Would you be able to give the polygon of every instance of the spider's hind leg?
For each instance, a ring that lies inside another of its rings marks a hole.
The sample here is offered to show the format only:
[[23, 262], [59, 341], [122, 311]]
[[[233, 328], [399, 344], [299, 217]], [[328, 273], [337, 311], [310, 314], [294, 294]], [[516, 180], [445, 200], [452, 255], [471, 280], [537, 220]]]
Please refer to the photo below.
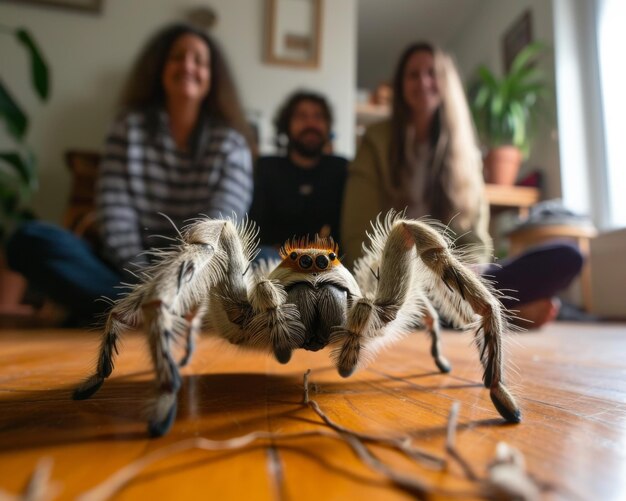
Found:
[[480, 359], [484, 369], [483, 379], [485, 387], [490, 388], [490, 397], [499, 413], [509, 422], [521, 422], [521, 412], [514, 399], [504, 384], [503, 377], [502, 336], [507, 324], [501, 304], [482, 281], [470, 270], [459, 262], [449, 250], [446, 242], [436, 231], [424, 224], [414, 221], [406, 220], [398, 223], [413, 236], [418, 253], [426, 266], [435, 276], [434, 286], [453, 291], [480, 316], [479, 325], [476, 335], [480, 351]]
[[[378, 283], [374, 300], [360, 298], [349, 311], [345, 329], [337, 333], [344, 342], [337, 354], [337, 365], [341, 375], [349, 375], [360, 362], [368, 345], [375, 345], [374, 338], [387, 335], [382, 328], [394, 320], [401, 309], [410, 299], [415, 286], [414, 275], [417, 271], [417, 259], [420, 258], [425, 268], [423, 277], [440, 297], [446, 298], [447, 306], [458, 313], [461, 318], [470, 319], [476, 314], [480, 316], [476, 335], [484, 372], [483, 379], [496, 409], [509, 422], [520, 422], [521, 411], [503, 381], [502, 335], [506, 328], [506, 321], [501, 304], [482, 281], [469, 269], [459, 262], [449, 249], [447, 240], [436, 230], [420, 221], [397, 218], [391, 212], [384, 224], [374, 229], [381, 256]], [[432, 342], [432, 352], [440, 370], [450, 367], [439, 353], [439, 338], [434, 321], [430, 330]]]
[[149, 337], [149, 344], [157, 381], [156, 395], [149, 419], [148, 430], [151, 436], [161, 436], [169, 430], [175, 418], [177, 405], [177, 393], [181, 385], [181, 377], [176, 363], [171, 355], [171, 345], [175, 335], [174, 316], [168, 309], [165, 304], [159, 301], [144, 306], [144, 317]]
[[424, 310], [422, 316], [422, 321], [431, 339], [431, 354], [439, 370], [443, 373], [449, 373], [451, 370], [451, 366], [448, 360], [441, 353], [441, 346], [440, 323], [439, 316], [436, 310], [426, 298], [423, 298], [424, 304]]

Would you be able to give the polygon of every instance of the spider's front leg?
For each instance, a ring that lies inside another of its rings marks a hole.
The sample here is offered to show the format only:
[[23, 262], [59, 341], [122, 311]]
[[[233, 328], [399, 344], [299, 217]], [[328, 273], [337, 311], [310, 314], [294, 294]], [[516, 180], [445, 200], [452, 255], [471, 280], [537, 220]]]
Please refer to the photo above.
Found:
[[183, 355], [179, 362], [179, 367], [185, 367], [190, 361], [195, 349], [196, 338], [202, 328], [204, 316], [205, 316], [207, 309], [206, 303], [203, 302], [187, 314], [185, 318], [188, 324], [185, 335], [185, 350]]
[[[177, 338], [186, 337], [186, 359], [192, 353], [194, 332], [198, 327], [209, 290], [223, 279], [228, 261], [227, 256], [220, 246], [224, 228], [232, 224], [224, 221], [210, 220], [194, 224], [184, 233], [181, 244], [172, 250], [162, 253], [160, 261], [144, 275], [144, 283], [139, 284], [124, 298], [116, 302], [108, 317], [95, 373], [73, 393], [76, 400], [88, 398], [97, 391], [113, 369], [113, 359], [121, 332], [128, 327], [137, 327], [143, 323], [147, 333], [157, 381], [156, 398], [149, 421], [149, 433], [154, 436], [162, 435], [168, 430], [175, 416], [176, 404], [176, 394], [180, 386], [180, 375], [171, 354], [172, 342]], [[191, 319], [191, 323], [184, 320], [187, 315]]]
[[289, 361], [293, 350], [302, 346], [305, 338], [305, 328], [301, 321], [297, 307], [293, 304], [287, 303], [287, 294], [281, 284], [277, 281], [261, 276], [256, 279], [248, 294], [243, 293], [245, 289], [232, 285], [237, 281], [229, 281], [229, 286], [215, 292], [211, 301], [211, 311], [214, 323], [222, 337], [234, 344], [246, 346], [271, 352], [279, 362], [284, 364]]
[[378, 288], [374, 300], [360, 299], [350, 310], [344, 336], [347, 336], [337, 358], [338, 367], [341, 375], [349, 375], [357, 365], [364, 347], [376, 337], [383, 334], [383, 327], [395, 319], [405, 302], [409, 300], [412, 292], [411, 287], [415, 287], [414, 274], [417, 270], [416, 260], [419, 256], [433, 278], [432, 287], [446, 288], [458, 295], [460, 300], [466, 302], [476, 314], [480, 315], [480, 324], [476, 334], [484, 371], [483, 379], [486, 387], [490, 389], [490, 396], [497, 410], [509, 422], [520, 422], [521, 412], [514, 399], [503, 383], [502, 336], [506, 323], [500, 303], [475, 274], [460, 263], [449, 250], [447, 242], [439, 232], [419, 221], [399, 219], [393, 222], [386, 236], [380, 267]]

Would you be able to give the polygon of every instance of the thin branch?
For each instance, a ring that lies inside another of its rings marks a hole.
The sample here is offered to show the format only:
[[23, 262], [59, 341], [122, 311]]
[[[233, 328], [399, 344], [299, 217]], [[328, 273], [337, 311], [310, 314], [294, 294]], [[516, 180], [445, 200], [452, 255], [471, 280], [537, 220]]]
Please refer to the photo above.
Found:
[[268, 440], [284, 440], [301, 438], [311, 436], [323, 436], [331, 438], [337, 438], [335, 434], [329, 433], [322, 430], [312, 430], [305, 432], [279, 434], [268, 432], [253, 432], [242, 436], [220, 441], [211, 440], [204, 438], [196, 438], [184, 440], [156, 450], [132, 462], [119, 470], [103, 482], [90, 490], [85, 492], [78, 497], [77, 501], [103, 501], [110, 498], [120, 490], [147, 467], [156, 462], [188, 450], [197, 449], [209, 451], [235, 450], [244, 448], [257, 441]]
[[305, 373], [303, 377], [303, 383], [304, 391], [303, 400], [303, 404], [308, 405], [309, 403], [309, 377], [311, 373], [311, 369], [308, 369]]
[[385, 477], [398, 487], [410, 493], [418, 499], [427, 499], [429, 495], [435, 493], [456, 498], [465, 497], [475, 497], [478, 493], [474, 491], [452, 491], [429, 485], [417, 477], [402, 474], [375, 457], [363, 442], [368, 441], [378, 445], [390, 445], [411, 456], [407, 451], [408, 446], [405, 441], [362, 435], [347, 429], [331, 420], [320, 408], [315, 400], [310, 400], [309, 405], [327, 425], [339, 433], [341, 437], [353, 450], [356, 455], [364, 464]]
[[346, 434], [357, 437], [359, 440], [389, 447], [396, 449], [405, 454], [414, 460], [427, 463], [431, 467], [438, 469], [443, 469], [447, 463], [444, 457], [414, 447], [408, 437], [402, 438], [397, 438], [385, 437], [367, 434], [350, 430], [339, 424], [331, 420], [320, 408], [318, 404], [314, 400], [310, 400], [308, 396], [308, 386], [310, 370], [305, 375], [304, 400], [327, 425], [339, 433]]
[[446, 452], [459, 464], [467, 478], [472, 481], [481, 481], [480, 477], [475, 472], [468, 462], [462, 457], [456, 446], [456, 433], [460, 403], [456, 400], [451, 407], [448, 419], [446, 445]]
[[274, 491], [274, 499], [281, 500], [285, 498], [284, 491], [284, 475], [283, 466], [280, 457], [278, 448], [271, 444], [266, 450], [267, 454], [267, 463], [268, 471]]
[[56, 497], [62, 490], [60, 484], [50, 482], [53, 460], [49, 457], [43, 457], [38, 462], [30, 476], [22, 492], [14, 495], [0, 489], [0, 501], [48, 501]]
[[434, 490], [416, 477], [411, 477], [397, 472], [374, 456], [364, 444], [356, 436], [346, 433], [340, 434], [350, 446], [360, 460], [372, 469], [378, 472], [389, 479], [393, 483], [404, 490], [409, 492], [419, 499], [427, 499]]

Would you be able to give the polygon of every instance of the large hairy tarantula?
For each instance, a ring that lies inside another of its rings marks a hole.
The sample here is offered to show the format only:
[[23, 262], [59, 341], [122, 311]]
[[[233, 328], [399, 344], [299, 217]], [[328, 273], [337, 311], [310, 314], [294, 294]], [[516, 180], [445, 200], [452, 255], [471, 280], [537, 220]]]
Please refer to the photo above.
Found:
[[[381, 347], [422, 326], [426, 328], [431, 338], [431, 353], [440, 372], [449, 372], [450, 365], [440, 352], [439, 320], [433, 304], [459, 325], [474, 327], [484, 373], [483, 379], [497, 410], [509, 422], [520, 422], [521, 412], [503, 382], [502, 336], [506, 323], [501, 304], [486, 284], [454, 256], [444, 235], [431, 225], [392, 212], [374, 222], [369, 247], [355, 266], [354, 277], [339, 261], [337, 247], [331, 239], [293, 240], [281, 248], [282, 261], [273, 269], [268, 266], [250, 267], [256, 252], [257, 229], [253, 223], [203, 218], [182, 229], [180, 243], [171, 250], [159, 252], [160, 260], [127, 295], [115, 303], [108, 317], [95, 373], [74, 392], [74, 399], [85, 399], [94, 394], [111, 373], [118, 340], [124, 328], [145, 325], [157, 381], [156, 395], [147, 427], [152, 436], [164, 435], [174, 422], [181, 379], [178, 368], [189, 361], [197, 332], [201, 329], [206, 312], [212, 321], [212, 332], [234, 344], [271, 352], [280, 363], [288, 363], [294, 349], [318, 350], [328, 345], [334, 346], [332, 356], [341, 376], [348, 377]], [[183, 359], [177, 364], [172, 355], [173, 343], [182, 338], [186, 341]]]

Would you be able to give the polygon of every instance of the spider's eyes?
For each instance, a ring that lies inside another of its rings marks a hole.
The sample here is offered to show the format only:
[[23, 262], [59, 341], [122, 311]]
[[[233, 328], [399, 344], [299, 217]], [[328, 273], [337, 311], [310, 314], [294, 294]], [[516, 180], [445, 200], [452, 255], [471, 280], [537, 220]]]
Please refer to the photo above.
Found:
[[330, 261], [334, 261], [336, 258], [337, 257], [335, 253], [333, 252], [331, 252], [328, 256], [328, 259], [329, 257]]
[[307, 256], [306, 254], [301, 256], [299, 260], [299, 264], [302, 269], [307, 269], [311, 267], [313, 263], [313, 259], [308, 255]]
[[316, 267], [319, 269], [325, 269], [329, 266], [329, 262], [328, 258], [324, 255], [318, 255], [315, 260]]
[[289, 256], [291, 260], [296, 260], [298, 256], [298, 254], [294, 251], [295, 252], [291, 252]]

